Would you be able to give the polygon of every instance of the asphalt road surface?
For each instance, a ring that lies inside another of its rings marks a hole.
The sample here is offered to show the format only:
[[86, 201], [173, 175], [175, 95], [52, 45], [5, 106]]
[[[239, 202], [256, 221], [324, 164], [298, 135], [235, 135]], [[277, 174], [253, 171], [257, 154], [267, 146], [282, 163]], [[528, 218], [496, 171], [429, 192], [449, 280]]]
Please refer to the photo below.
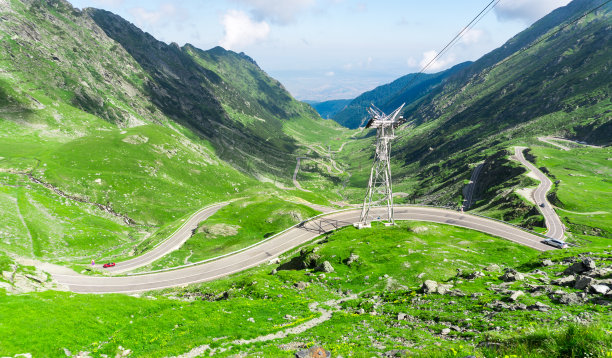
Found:
[[478, 176], [484, 164], [485, 163], [481, 163], [476, 166], [471, 175], [469, 183], [464, 187], [463, 194], [465, 198], [463, 205], [463, 209], [466, 210], [470, 208], [473, 204], [473, 194]]
[[[256, 246], [236, 254], [198, 265], [174, 270], [138, 275], [118, 277], [95, 277], [76, 274], [51, 274], [56, 282], [67, 287], [70, 291], [82, 293], [131, 293], [180, 286], [212, 280], [248, 269], [266, 262], [289, 250], [307, 242], [326, 232], [345, 226], [351, 225], [359, 220], [360, 209], [333, 213], [314, 219], [299, 226], [294, 227], [275, 237]], [[469, 228], [503, 238], [542, 251], [554, 249], [541, 243], [542, 238], [505, 223], [451, 210], [425, 207], [405, 207], [397, 206], [395, 210], [395, 220], [413, 220], [433, 222]], [[373, 216], [383, 216], [386, 208], [374, 208], [370, 210]]]
[[129, 260], [117, 263], [114, 267], [103, 269], [113, 273], [118, 273], [130, 271], [149, 264], [161, 258], [171, 252], [181, 247], [192, 235], [193, 230], [197, 228], [198, 224], [214, 214], [220, 209], [230, 203], [225, 202], [212, 205], [200, 210], [190, 217], [170, 238], [144, 254]]
[[554, 239], [564, 240], [564, 227], [560, 219], [547, 199], [546, 194], [552, 186], [552, 181], [531, 163], [526, 160], [523, 154], [524, 147], [515, 147], [515, 157], [525, 166], [537, 176], [541, 183], [535, 190], [533, 193], [533, 198], [540, 211], [544, 217], [547, 229], [546, 235]]

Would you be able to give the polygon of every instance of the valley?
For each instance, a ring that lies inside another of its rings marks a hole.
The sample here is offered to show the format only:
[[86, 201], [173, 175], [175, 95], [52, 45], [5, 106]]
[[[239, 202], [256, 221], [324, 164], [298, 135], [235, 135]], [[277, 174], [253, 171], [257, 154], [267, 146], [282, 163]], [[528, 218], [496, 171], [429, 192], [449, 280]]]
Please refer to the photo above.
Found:
[[[436, 73], [409, 74], [354, 98], [312, 104], [298, 101], [248, 55], [217, 47], [203, 51], [192, 44], [164, 43], [116, 14], [100, 9], [77, 9], [65, 0], [0, 0], [0, 325], [0, 355], [40, 357], [292, 357], [320, 346], [336, 357], [499, 357], [606, 357], [612, 350], [612, 103], [611, 4], [593, 0], [576, 0], [550, 13], [485, 56]], [[356, 230], [375, 152], [375, 130], [360, 127], [371, 102], [387, 112], [406, 102], [390, 153], [396, 225], [384, 226], [385, 207], [372, 208], [372, 228]], [[554, 237], [570, 247], [558, 249], [542, 241]]]

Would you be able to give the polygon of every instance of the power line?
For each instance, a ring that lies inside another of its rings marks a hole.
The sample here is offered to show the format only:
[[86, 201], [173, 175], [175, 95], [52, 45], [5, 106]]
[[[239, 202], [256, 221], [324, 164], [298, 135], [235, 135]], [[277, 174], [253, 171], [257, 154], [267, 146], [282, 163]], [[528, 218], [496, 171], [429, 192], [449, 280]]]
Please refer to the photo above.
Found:
[[504, 59], [495, 65], [496, 66], [504, 63], [515, 56], [526, 51], [547, 40], [565, 29], [571, 25], [575, 24], [575, 23], [584, 18], [595, 11], [596, 11], [612, 1], [612, 0], [608, 0], [600, 5], [589, 10], [585, 13], [579, 16], [573, 20], [561, 26], [555, 31], [547, 36], [545, 36], [532, 43], [526, 47], [520, 49]]
[[[398, 93], [402, 92], [416, 81], [419, 75], [423, 74], [426, 69], [430, 66], [458, 41], [498, 4], [502, 0], [492, 0], [473, 19], [448, 43], [444, 47], [438, 54], [417, 73], [412, 78]], [[564, 24], [556, 30], [548, 35], [543, 37], [510, 55], [495, 65], [496, 66], [506, 62], [517, 55], [526, 51], [543, 42], [592, 13], [596, 11], [612, 1], [612, 0], [606, 0], [605, 2], [589, 10], [571, 21]]]

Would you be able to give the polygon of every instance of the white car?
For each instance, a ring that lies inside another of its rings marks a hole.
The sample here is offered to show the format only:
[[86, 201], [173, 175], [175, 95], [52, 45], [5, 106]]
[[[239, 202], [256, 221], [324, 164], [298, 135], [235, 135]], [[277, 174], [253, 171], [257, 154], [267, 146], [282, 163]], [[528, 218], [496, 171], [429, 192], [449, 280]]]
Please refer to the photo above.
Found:
[[569, 247], [568, 244], [563, 241], [555, 239], [547, 239], [543, 240], [544, 243], [549, 245], [560, 249], [564, 249]]

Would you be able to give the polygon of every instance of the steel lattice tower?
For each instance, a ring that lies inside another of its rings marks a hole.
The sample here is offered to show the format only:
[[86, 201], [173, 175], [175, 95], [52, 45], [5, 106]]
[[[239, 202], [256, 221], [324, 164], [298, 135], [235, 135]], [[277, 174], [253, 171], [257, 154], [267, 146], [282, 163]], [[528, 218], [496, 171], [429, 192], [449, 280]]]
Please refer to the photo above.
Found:
[[393, 203], [393, 197], [391, 181], [390, 152], [390, 141], [395, 138], [395, 129], [404, 122], [402, 117], [396, 118], [404, 105], [404, 104], [388, 115], [386, 115], [380, 110], [373, 105], [368, 110], [371, 117], [365, 128], [377, 128], [376, 143], [376, 151], [372, 167], [367, 190], [364, 200], [359, 222], [354, 225], [359, 228], [370, 227], [370, 219], [369, 215], [371, 206], [377, 204], [382, 205], [386, 204], [387, 208], [387, 218], [389, 226], [394, 224]]

